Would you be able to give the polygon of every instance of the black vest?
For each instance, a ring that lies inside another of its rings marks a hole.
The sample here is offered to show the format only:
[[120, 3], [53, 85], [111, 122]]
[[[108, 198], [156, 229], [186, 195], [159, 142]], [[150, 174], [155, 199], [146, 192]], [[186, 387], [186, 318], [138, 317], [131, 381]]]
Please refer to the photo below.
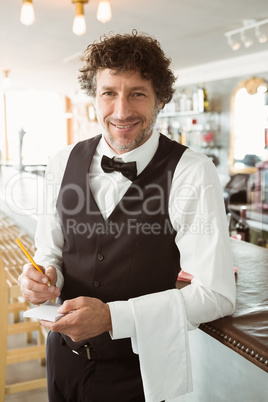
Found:
[[[69, 157], [63, 178], [57, 204], [57, 209], [60, 216], [64, 238], [63, 255], [63, 265], [64, 285], [61, 295], [62, 301], [80, 296], [86, 296], [98, 298], [104, 302], [124, 300], [146, 294], [158, 292], [174, 288], [180, 267], [180, 254], [174, 240], [176, 235], [169, 218], [168, 209], [170, 187], [175, 169], [186, 147], [161, 135], [158, 148], [152, 160], [140, 175], [135, 179], [119, 203], [108, 218], [104, 220], [91, 192], [89, 185], [90, 178], [88, 174], [93, 155], [101, 136], [80, 142], [74, 147]], [[90, 342], [96, 351], [105, 358], [110, 358], [128, 355], [132, 353], [129, 339], [112, 341], [107, 333], [91, 339]]]

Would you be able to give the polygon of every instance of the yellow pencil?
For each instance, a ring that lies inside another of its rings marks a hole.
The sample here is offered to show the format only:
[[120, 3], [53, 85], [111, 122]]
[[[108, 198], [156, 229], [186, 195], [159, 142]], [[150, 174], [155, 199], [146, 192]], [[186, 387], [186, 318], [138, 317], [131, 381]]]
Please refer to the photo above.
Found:
[[[37, 270], [38, 271], [43, 274], [42, 270], [40, 269], [31, 256], [27, 251], [20, 241], [19, 239], [16, 239], [17, 242], [20, 247], [26, 256], [32, 264]], [[50, 282], [48, 282], [47, 285], [50, 286]]]

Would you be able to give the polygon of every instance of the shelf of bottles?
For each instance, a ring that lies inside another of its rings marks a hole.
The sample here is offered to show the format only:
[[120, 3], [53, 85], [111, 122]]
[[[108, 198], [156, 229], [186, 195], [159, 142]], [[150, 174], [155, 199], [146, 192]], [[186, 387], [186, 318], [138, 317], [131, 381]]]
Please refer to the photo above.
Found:
[[219, 142], [220, 128], [220, 116], [218, 112], [211, 111], [206, 89], [201, 87], [193, 90], [185, 89], [177, 89], [170, 103], [165, 106], [158, 115], [157, 124], [158, 131], [172, 139], [177, 141], [194, 149], [205, 153], [213, 151], [220, 148]]

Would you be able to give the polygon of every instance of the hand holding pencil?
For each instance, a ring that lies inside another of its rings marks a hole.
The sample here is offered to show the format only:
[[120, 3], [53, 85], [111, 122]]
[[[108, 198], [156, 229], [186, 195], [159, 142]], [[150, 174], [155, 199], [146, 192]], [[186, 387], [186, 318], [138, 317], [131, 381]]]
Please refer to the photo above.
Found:
[[[32, 264], [37, 270], [38, 271], [43, 274], [42, 270], [40, 269], [31, 256], [22, 244], [18, 238], [16, 240], [22, 250], [26, 256]], [[51, 286], [49, 280], [47, 283], [48, 286]]]
[[60, 290], [55, 286], [57, 279], [57, 273], [55, 267], [49, 266], [46, 270], [42, 267], [37, 265], [31, 256], [22, 244], [19, 239], [15, 239], [23, 252], [27, 257], [31, 264], [25, 264], [23, 268], [23, 273], [19, 276], [19, 281], [21, 288], [21, 292], [25, 299], [34, 304], [40, 304], [48, 300], [54, 299], [60, 295]]

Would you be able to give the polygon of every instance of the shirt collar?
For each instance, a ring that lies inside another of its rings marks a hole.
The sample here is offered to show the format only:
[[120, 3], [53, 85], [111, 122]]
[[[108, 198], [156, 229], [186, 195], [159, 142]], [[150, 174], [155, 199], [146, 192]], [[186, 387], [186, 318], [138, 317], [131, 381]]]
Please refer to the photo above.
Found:
[[131, 151], [127, 152], [123, 154], [118, 154], [108, 145], [103, 136], [102, 137], [98, 145], [98, 152], [100, 156], [106, 155], [111, 158], [116, 157], [120, 158], [124, 162], [130, 162], [135, 161], [137, 165], [137, 174], [141, 173], [151, 160], [155, 153], [158, 147], [159, 139], [159, 133], [154, 129], [151, 136], [145, 143]]

